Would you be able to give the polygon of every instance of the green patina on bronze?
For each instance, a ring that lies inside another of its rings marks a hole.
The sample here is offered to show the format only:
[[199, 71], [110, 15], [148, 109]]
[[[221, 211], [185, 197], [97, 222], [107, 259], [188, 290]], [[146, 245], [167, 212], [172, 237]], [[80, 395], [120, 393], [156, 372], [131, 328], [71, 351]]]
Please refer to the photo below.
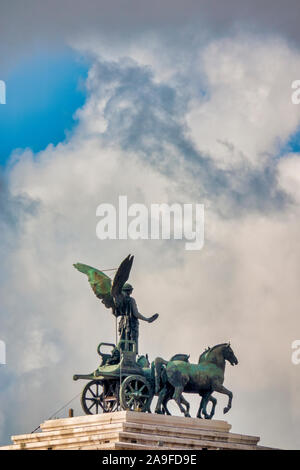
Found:
[[115, 317], [121, 317], [119, 324], [119, 331], [120, 339], [135, 341], [136, 345], [136, 349], [138, 352], [139, 326], [139, 319], [150, 323], [154, 321], [159, 317], [157, 313], [150, 317], [146, 317], [139, 312], [134, 298], [131, 296], [133, 289], [131, 285], [127, 283], [130, 273], [134, 257], [129, 255], [123, 260], [116, 273], [113, 281], [105, 274], [101, 271], [97, 269], [81, 263], [74, 264], [75, 268], [88, 276], [89, 282], [95, 294], [102, 302], [106, 307], [112, 309], [112, 312]]
[[[236, 365], [238, 361], [229, 343], [223, 343], [205, 351], [200, 356], [198, 364], [191, 364], [187, 361], [174, 360], [169, 362], [165, 361], [161, 358], [156, 358], [155, 363], [155, 367], [156, 375], [155, 379], [156, 385], [156, 392], [159, 393], [159, 398], [155, 412], [160, 412], [162, 404], [170, 394], [170, 385], [173, 393], [172, 397], [176, 402], [183, 413], [188, 417], [190, 405], [184, 398], [182, 393], [198, 393], [202, 398], [198, 412], [197, 417], [201, 418], [201, 413], [206, 418], [211, 418], [206, 409], [208, 401], [212, 401], [214, 411], [215, 403], [211, 396], [214, 391], [228, 395], [228, 404], [224, 409], [224, 413], [228, 412], [231, 407], [232, 399], [232, 392], [227, 389], [223, 386], [226, 360], [232, 365]], [[163, 374], [163, 388], [161, 382], [162, 373]], [[183, 408], [183, 403], [186, 408]]]
[[[128, 255], [123, 261], [117, 271], [113, 281], [102, 271], [81, 263], [74, 264], [75, 268], [87, 275], [90, 284], [95, 294], [107, 308], [111, 309], [113, 314], [116, 318], [120, 317], [119, 326], [119, 341], [117, 345], [110, 343], [100, 343], [97, 350], [101, 358], [101, 363], [95, 371], [89, 374], [74, 375], [74, 380], [81, 379], [89, 380], [82, 393], [81, 402], [85, 413], [90, 414], [101, 412], [112, 412], [120, 409], [149, 412], [154, 395], [158, 396], [155, 412], [170, 414], [167, 405], [169, 400], [174, 399], [182, 412], [186, 417], [190, 416], [189, 412], [190, 406], [182, 393], [191, 393], [198, 394], [201, 398], [197, 418], [211, 419], [214, 415], [217, 400], [212, 395], [213, 391], [228, 395], [228, 403], [224, 410], [225, 414], [231, 407], [233, 393], [223, 386], [226, 360], [232, 365], [239, 363], [229, 343], [223, 343], [207, 349], [200, 355], [198, 364], [189, 363], [189, 356], [185, 354], [176, 354], [167, 362], [159, 356], [150, 364], [147, 356], [138, 356], [139, 320], [143, 320], [150, 323], [157, 319], [158, 313], [148, 318], [139, 313], [135, 300], [131, 296], [133, 288], [127, 283], [133, 262], [133, 256]], [[103, 346], [112, 348], [110, 353], [102, 352]], [[210, 401], [212, 405], [211, 412], [207, 413], [207, 405]]]

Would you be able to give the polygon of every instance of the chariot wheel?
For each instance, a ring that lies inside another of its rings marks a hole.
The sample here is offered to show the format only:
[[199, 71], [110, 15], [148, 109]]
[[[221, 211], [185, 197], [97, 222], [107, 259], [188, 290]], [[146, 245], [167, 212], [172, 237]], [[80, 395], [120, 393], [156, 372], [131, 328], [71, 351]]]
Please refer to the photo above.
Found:
[[143, 412], [150, 411], [150, 407], [153, 396], [153, 392], [152, 387], [148, 381], [144, 377], [140, 375], [130, 375], [122, 382], [120, 390], [120, 400], [121, 406], [124, 410], [139, 411]]
[[112, 412], [117, 410], [119, 403], [118, 394], [119, 396], [119, 388], [117, 382], [103, 382], [98, 380], [94, 380], [87, 383], [83, 390], [81, 397], [81, 404], [85, 414], [95, 414]]

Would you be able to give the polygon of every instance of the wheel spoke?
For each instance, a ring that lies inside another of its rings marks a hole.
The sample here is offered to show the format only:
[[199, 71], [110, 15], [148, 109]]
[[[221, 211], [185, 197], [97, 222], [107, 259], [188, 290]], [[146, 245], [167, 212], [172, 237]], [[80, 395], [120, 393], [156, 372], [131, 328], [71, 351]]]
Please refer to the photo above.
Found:
[[135, 402], [135, 409], [138, 410], [142, 409], [143, 405], [143, 401], [142, 403], [139, 399], [136, 399]]
[[[139, 411], [147, 411], [149, 407], [151, 399], [153, 395], [151, 387], [148, 382], [147, 379], [140, 375], [132, 375], [134, 376], [129, 376], [124, 379], [121, 385], [120, 394], [120, 399], [121, 405], [123, 409], [127, 409]], [[118, 401], [115, 406], [118, 408]], [[118, 393], [115, 394], [118, 396]]]
[[89, 412], [93, 407], [93, 405], [94, 407], [96, 403], [94, 400], [94, 402], [88, 409]]
[[96, 396], [93, 391], [91, 387], [93, 386], [89, 387], [88, 391], [92, 394], [95, 399], [96, 397]]

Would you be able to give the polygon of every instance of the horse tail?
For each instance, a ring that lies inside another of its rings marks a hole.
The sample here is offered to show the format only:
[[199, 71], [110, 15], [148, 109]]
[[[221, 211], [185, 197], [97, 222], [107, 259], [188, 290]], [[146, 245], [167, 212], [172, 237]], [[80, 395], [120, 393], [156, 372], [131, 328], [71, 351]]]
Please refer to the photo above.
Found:
[[162, 371], [164, 368], [168, 363], [168, 361], [166, 361], [163, 359], [159, 357], [157, 357], [154, 362], [155, 368], [155, 393], [158, 393], [161, 387]]

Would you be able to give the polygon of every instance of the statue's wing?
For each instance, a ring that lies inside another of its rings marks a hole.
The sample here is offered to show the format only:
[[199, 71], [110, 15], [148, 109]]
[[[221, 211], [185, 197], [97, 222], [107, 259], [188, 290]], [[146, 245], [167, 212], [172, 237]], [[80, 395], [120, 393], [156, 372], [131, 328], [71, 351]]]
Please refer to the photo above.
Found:
[[122, 293], [122, 289], [124, 285], [127, 281], [129, 277], [134, 257], [135, 256], [128, 255], [122, 262], [119, 267], [115, 275], [112, 286], [111, 291], [111, 293], [116, 303], [116, 305], [120, 305], [122, 301], [123, 297]]
[[114, 302], [113, 298], [111, 294], [111, 289], [112, 283], [110, 278], [104, 273], [97, 269], [81, 263], [77, 263], [72, 265], [79, 271], [87, 275], [88, 276], [88, 280], [95, 294], [98, 298], [102, 300], [103, 304], [108, 308], [114, 308]]

